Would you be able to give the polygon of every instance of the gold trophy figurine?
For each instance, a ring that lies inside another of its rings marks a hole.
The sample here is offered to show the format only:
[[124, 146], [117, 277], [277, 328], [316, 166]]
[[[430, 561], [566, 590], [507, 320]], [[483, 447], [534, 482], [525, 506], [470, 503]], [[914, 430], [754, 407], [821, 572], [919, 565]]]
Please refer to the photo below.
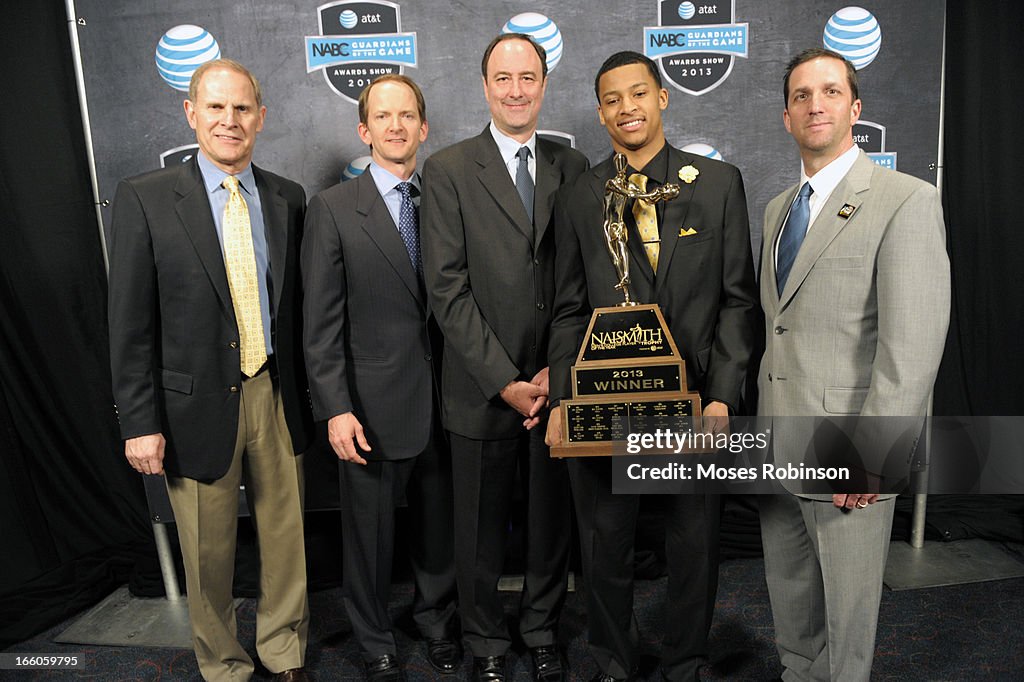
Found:
[[614, 157], [616, 175], [605, 183], [605, 212], [604, 231], [608, 250], [620, 281], [614, 287], [623, 292], [624, 301], [618, 305], [622, 307], [634, 306], [639, 303], [632, 298], [629, 286], [630, 282], [629, 255], [627, 246], [628, 232], [623, 216], [627, 200], [641, 200], [652, 204], [661, 201], [670, 201], [679, 195], [679, 186], [671, 183], [662, 185], [650, 191], [643, 191], [626, 177], [627, 160], [624, 154], [616, 153]]

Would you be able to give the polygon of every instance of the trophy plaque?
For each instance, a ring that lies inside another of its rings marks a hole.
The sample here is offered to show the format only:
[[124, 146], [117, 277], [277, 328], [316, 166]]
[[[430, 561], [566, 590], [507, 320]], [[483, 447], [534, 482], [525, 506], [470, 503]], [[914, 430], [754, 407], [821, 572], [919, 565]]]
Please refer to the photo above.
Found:
[[685, 365], [658, 305], [636, 303], [629, 288], [628, 232], [622, 217], [627, 200], [653, 202], [670, 200], [678, 196], [679, 186], [667, 183], [650, 192], [643, 191], [626, 178], [626, 160], [622, 154], [615, 154], [616, 176], [606, 183], [604, 230], [609, 253], [620, 281], [613, 287], [623, 293], [624, 301], [616, 306], [595, 308], [571, 373], [573, 398], [561, 402], [562, 443], [551, 448], [552, 457], [599, 456], [626, 453], [626, 438], [632, 433], [653, 433], [659, 429], [682, 433], [701, 429], [701, 406], [699, 393], [687, 390]]

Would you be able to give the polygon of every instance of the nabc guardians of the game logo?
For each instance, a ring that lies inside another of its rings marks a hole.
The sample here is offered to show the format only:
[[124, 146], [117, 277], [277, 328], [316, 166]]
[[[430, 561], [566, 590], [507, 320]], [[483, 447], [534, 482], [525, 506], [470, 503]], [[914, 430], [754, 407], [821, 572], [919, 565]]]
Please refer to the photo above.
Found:
[[417, 44], [415, 32], [401, 32], [400, 8], [398, 4], [381, 0], [342, 0], [317, 7], [320, 36], [305, 36], [305, 50], [307, 74], [321, 69], [329, 85], [337, 94], [355, 103], [361, 91], [378, 76], [403, 72], [403, 67], [417, 67]]
[[748, 23], [735, 23], [735, 0], [728, 2], [701, 0], [659, 0], [658, 7], [660, 26], [644, 28], [644, 55], [657, 62], [664, 78], [675, 87], [689, 94], [701, 95], [718, 87], [731, 73], [735, 57], [748, 57]]
[[886, 151], [886, 127], [880, 124], [860, 119], [853, 127], [852, 132], [853, 140], [877, 165], [897, 171], [897, 151]]

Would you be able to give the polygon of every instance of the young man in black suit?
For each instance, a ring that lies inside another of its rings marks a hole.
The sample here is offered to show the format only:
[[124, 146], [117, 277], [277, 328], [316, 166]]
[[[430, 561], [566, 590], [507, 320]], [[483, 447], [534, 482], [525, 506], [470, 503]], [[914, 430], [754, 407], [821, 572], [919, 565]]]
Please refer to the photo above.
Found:
[[[705, 417], [723, 417], [737, 409], [752, 348], [757, 303], [745, 196], [740, 172], [731, 165], [685, 153], [666, 143], [661, 117], [669, 102], [655, 63], [636, 52], [619, 52], [604, 62], [595, 80], [599, 119], [609, 135], [613, 151], [627, 156], [627, 174], [644, 174], [647, 190], [670, 182], [681, 185], [678, 198], [657, 205], [657, 235], [640, 236], [630, 205], [626, 215], [632, 293], [640, 303], [657, 303], [684, 358], [689, 388], [701, 392]], [[638, 634], [632, 612], [633, 542], [639, 507], [639, 495], [612, 495], [610, 458], [571, 458], [569, 468], [580, 531], [591, 650], [601, 670], [594, 680], [626, 680], [633, 674]], [[594, 308], [619, 304], [623, 298], [602, 228], [605, 184], [617, 172], [610, 157], [560, 192], [556, 216], [556, 284], [550, 348], [551, 403], [572, 397], [569, 373]], [[666, 500], [665, 519], [669, 579], [661, 671], [670, 680], [697, 679], [713, 611], [717, 583], [718, 499], [701, 495], [677, 495]], [[546, 434], [549, 445], [562, 443], [560, 407], [553, 407]]]

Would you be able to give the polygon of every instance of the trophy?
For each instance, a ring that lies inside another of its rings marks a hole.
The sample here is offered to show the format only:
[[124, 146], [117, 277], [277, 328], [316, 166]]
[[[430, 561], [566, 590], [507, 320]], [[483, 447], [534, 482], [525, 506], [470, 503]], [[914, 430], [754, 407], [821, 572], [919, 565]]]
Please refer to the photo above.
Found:
[[700, 394], [687, 390], [685, 365], [658, 305], [637, 303], [630, 290], [628, 232], [623, 215], [629, 201], [659, 202], [672, 200], [680, 194], [678, 184], [666, 184], [650, 191], [643, 191], [626, 177], [626, 157], [619, 152], [614, 158], [617, 174], [605, 184], [604, 232], [609, 254], [619, 280], [613, 287], [623, 293], [624, 301], [615, 306], [595, 308], [572, 371], [573, 398], [562, 402], [562, 444], [551, 448], [552, 457], [601, 456], [625, 453], [627, 435], [634, 433], [653, 433], [659, 429], [681, 433], [699, 429], [701, 413]]

